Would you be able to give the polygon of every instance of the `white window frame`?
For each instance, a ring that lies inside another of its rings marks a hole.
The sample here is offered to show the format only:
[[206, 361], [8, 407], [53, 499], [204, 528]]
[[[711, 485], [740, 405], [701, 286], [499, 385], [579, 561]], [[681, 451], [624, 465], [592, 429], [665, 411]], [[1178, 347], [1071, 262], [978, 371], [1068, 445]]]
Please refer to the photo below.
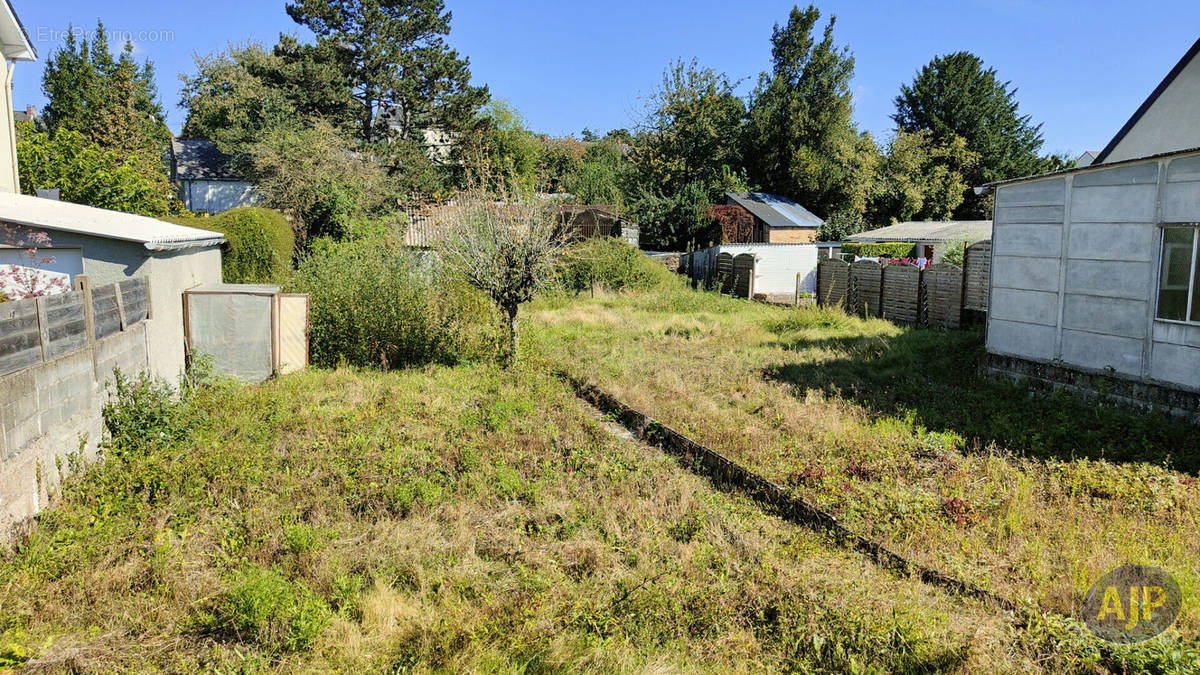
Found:
[[[1158, 260], [1158, 282], [1155, 291], [1155, 305], [1154, 320], [1160, 322], [1196, 326], [1200, 326], [1200, 320], [1190, 320], [1193, 304], [1197, 293], [1196, 282], [1197, 258], [1200, 253], [1200, 223], [1165, 223], [1160, 225], [1160, 244]], [[1193, 235], [1192, 242], [1191, 263], [1187, 279], [1188, 291], [1184, 315], [1185, 319], [1172, 319], [1159, 317], [1159, 303], [1165, 280], [1163, 276], [1163, 259], [1166, 253], [1165, 233], [1170, 229], [1190, 229]]]

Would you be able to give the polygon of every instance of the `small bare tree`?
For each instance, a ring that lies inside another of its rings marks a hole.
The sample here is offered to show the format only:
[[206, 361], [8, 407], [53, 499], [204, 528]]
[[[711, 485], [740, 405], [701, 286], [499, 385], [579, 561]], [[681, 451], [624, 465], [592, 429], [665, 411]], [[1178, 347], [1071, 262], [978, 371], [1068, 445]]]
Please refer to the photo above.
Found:
[[442, 240], [441, 248], [445, 264], [491, 298], [507, 317], [506, 327], [508, 342], [504, 357], [505, 367], [511, 366], [516, 360], [519, 346], [518, 311], [520, 305], [532, 299], [535, 294], [552, 276], [555, 264], [567, 244], [564, 228], [560, 225], [560, 210], [557, 206], [525, 200], [503, 203], [478, 198], [469, 201]]

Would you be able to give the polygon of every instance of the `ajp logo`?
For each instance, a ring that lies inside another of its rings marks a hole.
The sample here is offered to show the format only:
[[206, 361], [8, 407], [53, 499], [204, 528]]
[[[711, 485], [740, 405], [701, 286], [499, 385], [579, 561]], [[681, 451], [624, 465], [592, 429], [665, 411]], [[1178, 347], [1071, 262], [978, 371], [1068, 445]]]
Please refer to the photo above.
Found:
[[1152, 639], [1167, 629], [1177, 618], [1182, 605], [1182, 594], [1178, 582], [1168, 572], [1156, 567], [1130, 565], [1118, 568], [1108, 573], [1092, 586], [1084, 600], [1082, 608], [1082, 620], [1097, 637], [1118, 644], [1134, 644]]

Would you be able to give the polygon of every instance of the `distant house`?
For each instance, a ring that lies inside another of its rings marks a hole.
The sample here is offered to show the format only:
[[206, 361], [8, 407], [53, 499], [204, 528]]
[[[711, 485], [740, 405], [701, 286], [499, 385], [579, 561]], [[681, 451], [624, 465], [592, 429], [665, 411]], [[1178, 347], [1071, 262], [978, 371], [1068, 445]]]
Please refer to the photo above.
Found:
[[1200, 148], [1200, 58], [1200, 40], [1197, 40], [1136, 111], [1095, 159], [1094, 164], [1111, 163], [1192, 148]]
[[1080, 168], [1088, 166], [1096, 162], [1096, 158], [1100, 155], [1100, 151], [1094, 150], [1088, 150], [1081, 154], [1076, 160], [1076, 167], [1080, 167]]
[[783, 243], [790, 244], [815, 242], [818, 228], [824, 224], [823, 220], [810, 212], [799, 204], [785, 197], [762, 192], [728, 192], [726, 196], [728, 205], [739, 206], [744, 209], [754, 218], [753, 241], [748, 243]]
[[915, 256], [939, 263], [952, 242], [964, 241], [974, 243], [991, 237], [992, 221], [988, 220], [979, 221], [908, 221], [877, 229], [856, 234], [845, 238], [846, 242], [863, 243], [902, 242], [915, 244]]
[[13, 119], [15, 123], [24, 122], [32, 122], [36, 128], [44, 129], [44, 124], [40, 113], [35, 106], [29, 105], [23, 110], [13, 110]]
[[215, 214], [239, 207], [256, 205], [261, 201], [261, 197], [250, 183], [244, 179], [233, 169], [230, 156], [220, 152], [214, 142], [200, 139], [177, 139], [172, 141], [172, 178], [178, 189], [180, 198], [186, 208], [192, 211]]

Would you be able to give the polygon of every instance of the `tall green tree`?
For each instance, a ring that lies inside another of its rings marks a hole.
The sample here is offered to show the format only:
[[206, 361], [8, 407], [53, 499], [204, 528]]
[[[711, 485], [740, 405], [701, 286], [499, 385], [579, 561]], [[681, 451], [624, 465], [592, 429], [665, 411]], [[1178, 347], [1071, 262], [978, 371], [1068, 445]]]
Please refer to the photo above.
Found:
[[867, 135], [859, 133], [852, 120], [852, 98], [850, 86], [854, 71], [854, 59], [847, 48], [836, 46], [833, 33], [836, 17], [831, 17], [818, 40], [814, 34], [821, 13], [812, 5], [803, 10], [794, 6], [785, 25], [776, 25], [771, 36], [773, 69], [760, 75], [758, 86], [752, 94], [745, 140], [749, 178], [764, 190], [788, 196], [824, 218], [843, 211], [859, 217], [865, 210], [878, 153], [875, 143]]
[[153, 64], [148, 60], [140, 65], [134, 61], [132, 43], [127, 43], [119, 56], [114, 58], [108, 46], [108, 37], [103, 25], [99, 22], [94, 38], [77, 40], [71, 30], [62, 46], [48, 57], [43, 75], [43, 90], [48, 99], [43, 116], [48, 130], [53, 134], [62, 129], [77, 131], [102, 146], [120, 152], [134, 152], [161, 156], [170, 137], [154, 80]]
[[710, 203], [723, 203], [725, 191], [745, 189], [739, 140], [745, 117], [745, 103], [733, 93], [733, 85], [724, 74], [700, 66], [694, 61], [673, 63], [665, 72], [661, 86], [648, 101], [647, 109], [629, 154], [630, 170], [625, 191], [639, 215], [642, 238], [647, 246], [680, 249], [703, 244], [710, 223], [705, 214]]
[[898, 129], [889, 142], [879, 167], [868, 212], [868, 220], [881, 226], [892, 223], [913, 220], [949, 220], [963, 200], [969, 186], [964, 175], [975, 168], [980, 156], [969, 150], [963, 138], [954, 135], [944, 143], [935, 142], [927, 129], [911, 133]]
[[433, 128], [454, 134], [472, 127], [478, 111], [489, 99], [487, 88], [470, 85], [469, 60], [447, 45], [451, 16], [441, 0], [296, 0], [285, 7], [291, 19], [315, 32], [318, 41], [313, 49], [333, 55], [328, 59], [337, 64], [356, 105], [355, 111], [361, 136], [365, 142], [382, 141], [394, 136], [408, 142], [423, 143], [425, 130]]
[[[29, 184], [21, 189], [62, 188], [64, 199], [109, 208], [117, 207], [157, 216], [181, 208], [169, 179], [166, 157], [170, 136], [154, 82], [154, 67], [149, 60], [139, 65], [134, 59], [132, 44], [127, 43], [118, 57], [112, 56], [103, 24], [99, 24], [92, 40], [78, 39], [71, 30], [62, 46], [48, 57], [42, 83], [48, 102], [44, 110], [45, 138], [28, 135], [24, 155], [37, 169], [22, 172]], [[128, 179], [130, 171], [142, 178], [135, 187]], [[97, 172], [89, 181], [79, 178], [92, 168]], [[123, 189], [129, 189], [128, 198], [113, 197]]]
[[286, 67], [282, 58], [259, 43], [228, 47], [224, 52], [195, 56], [195, 74], [179, 76], [182, 81], [180, 105], [187, 113], [181, 137], [213, 140], [224, 153], [237, 156], [269, 131], [278, 128], [301, 128], [305, 122], [296, 99], [296, 89], [284, 73]]
[[666, 192], [676, 191], [684, 185], [695, 183], [707, 189], [711, 198], [717, 198], [724, 185], [724, 175], [742, 166], [739, 142], [746, 106], [734, 93], [733, 84], [726, 75], [692, 62], [675, 61], [665, 72], [659, 89], [653, 94], [630, 156], [640, 183], [657, 187]]
[[896, 111], [892, 118], [901, 130], [908, 132], [928, 131], [933, 142], [942, 145], [951, 144], [956, 137], [963, 139], [966, 149], [978, 156], [978, 161], [963, 173], [969, 187], [964, 192], [964, 198], [953, 214], [959, 218], [990, 218], [990, 199], [977, 196], [970, 188], [994, 181], [1042, 172], [1051, 166], [1051, 161], [1039, 155], [1043, 144], [1041, 125], [1033, 123], [1030, 116], [1021, 114], [1016, 97], [1017, 90], [1007, 81], [1001, 81], [994, 68], [987, 68], [978, 57], [968, 52], [958, 52], [934, 58], [918, 72], [911, 84], [903, 85], [895, 101]]

